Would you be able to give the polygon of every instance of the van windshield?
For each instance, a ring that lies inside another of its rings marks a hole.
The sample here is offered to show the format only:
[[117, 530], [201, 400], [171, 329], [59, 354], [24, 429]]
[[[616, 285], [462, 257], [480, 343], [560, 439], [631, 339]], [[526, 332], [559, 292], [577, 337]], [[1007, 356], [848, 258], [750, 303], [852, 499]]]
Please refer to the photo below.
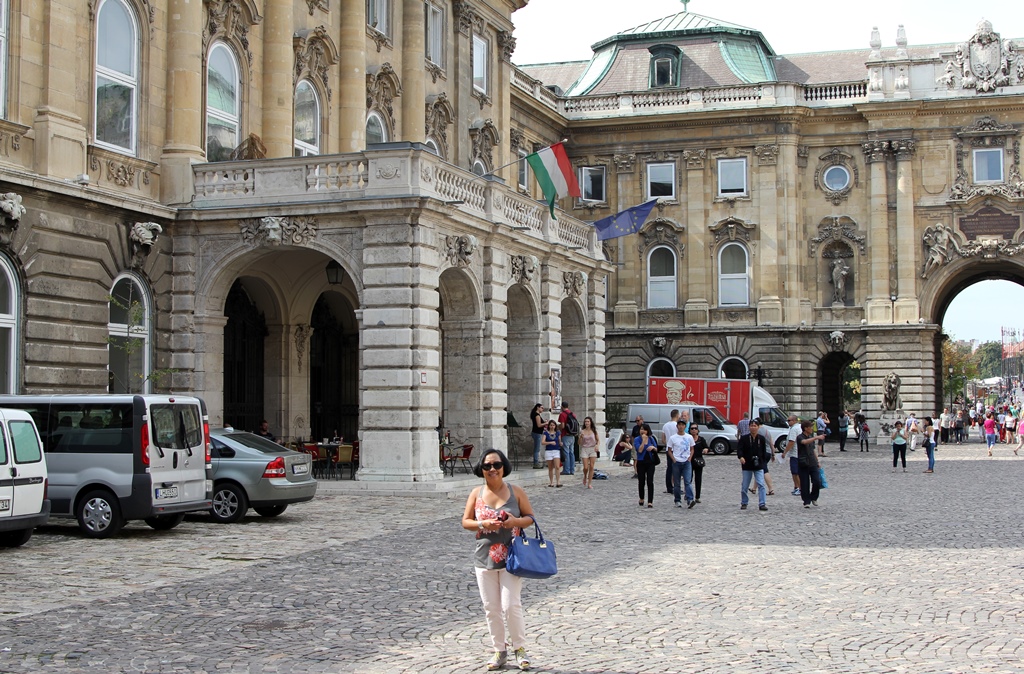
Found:
[[758, 417], [760, 422], [764, 425], [775, 428], [788, 428], [788, 417], [778, 407], [760, 407], [758, 410]]
[[153, 404], [150, 409], [153, 443], [161, 449], [183, 449], [194, 448], [203, 444], [203, 432], [199, 408], [194, 404]]
[[718, 409], [713, 407], [711, 407], [706, 409], [708, 416], [712, 418], [722, 424], [728, 424], [730, 423]]

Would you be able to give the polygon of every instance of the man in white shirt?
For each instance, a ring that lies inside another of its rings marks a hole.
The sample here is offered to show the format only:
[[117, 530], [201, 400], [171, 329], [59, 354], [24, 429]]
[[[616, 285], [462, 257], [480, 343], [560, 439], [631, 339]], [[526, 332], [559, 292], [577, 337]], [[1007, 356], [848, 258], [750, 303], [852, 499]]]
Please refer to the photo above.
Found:
[[800, 434], [801, 430], [799, 420], [796, 415], [791, 414], [788, 418], [789, 428], [786, 445], [783, 455], [783, 459], [789, 457], [789, 464], [794, 485], [791, 495], [800, 495], [800, 485], [799, 468], [797, 456], [796, 438]]
[[916, 451], [916, 446], [919, 438], [920, 428], [916, 418], [915, 413], [911, 412], [905, 422], [905, 427], [909, 440], [908, 449], [911, 451]]
[[[676, 434], [676, 428], [680, 413], [678, 409], [673, 409], [670, 414], [670, 421], [666, 422], [663, 427], [663, 443], [667, 450], [669, 438]], [[668, 462], [666, 466], [666, 475], [665, 479], [666, 493], [674, 494], [674, 482], [673, 457], [670, 451], [666, 451]]]
[[681, 500], [681, 488], [685, 486], [685, 496], [688, 507], [692, 508], [696, 503], [692, 484], [692, 466], [690, 462], [694, 444], [692, 436], [686, 432], [686, 423], [681, 420], [677, 422], [675, 434], [667, 439], [666, 446], [672, 458], [674, 498], [676, 507], [682, 507]]

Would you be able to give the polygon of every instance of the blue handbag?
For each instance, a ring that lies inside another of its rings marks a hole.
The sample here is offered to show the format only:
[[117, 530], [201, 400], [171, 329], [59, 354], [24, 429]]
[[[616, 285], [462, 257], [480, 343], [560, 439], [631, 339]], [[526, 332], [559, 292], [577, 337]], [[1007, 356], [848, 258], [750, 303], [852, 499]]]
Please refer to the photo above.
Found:
[[828, 483], [826, 477], [825, 472], [823, 468], [819, 468], [819, 472], [820, 488], [823, 489], [828, 489]]
[[551, 541], [545, 540], [538, 524], [533, 516], [529, 516], [535, 527], [537, 538], [527, 538], [525, 528], [520, 530], [520, 535], [513, 537], [506, 560], [506, 570], [513, 575], [525, 578], [542, 579], [551, 577], [557, 574], [557, 568], [555, 548]]

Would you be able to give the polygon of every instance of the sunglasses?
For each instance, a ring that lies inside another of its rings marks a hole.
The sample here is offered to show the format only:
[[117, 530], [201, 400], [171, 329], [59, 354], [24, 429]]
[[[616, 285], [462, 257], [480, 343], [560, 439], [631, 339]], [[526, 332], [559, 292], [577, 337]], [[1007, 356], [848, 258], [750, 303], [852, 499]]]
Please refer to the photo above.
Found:
[[497, 470], [501, 470], [503, 468], [503, 464], [500, 462], [491, 463], [490, 461], [486, 463], [482, 463], [481, 467], [483, 471]]

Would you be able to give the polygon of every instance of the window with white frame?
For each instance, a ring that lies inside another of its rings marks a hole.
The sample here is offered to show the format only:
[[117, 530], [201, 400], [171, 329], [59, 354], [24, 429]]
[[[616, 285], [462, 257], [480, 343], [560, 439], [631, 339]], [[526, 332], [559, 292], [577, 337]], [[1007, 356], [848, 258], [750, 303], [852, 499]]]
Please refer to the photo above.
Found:
[[473, 88], [482, 93], [487, 93], [488, 89], [488, 74], [489, 44], [486, 39], [478, 35], [474, 34], [472, 38]]
[[366, 130], [366, 141], [367, 145], [388, 142], [388, 140], [383, 119], [377, 111], [372, 111], [367, 115]]
[[605, 167], [582, 167], [580, 170], [580, 183], [582, 194], [582, 200], [587, 201], [605, 202], [606, 198]]
[[478, 159], [472, 164], [471, 171], [474, 175], [480, 176], [484, 176], [487, 172], [487, 168], [483, 161]]
[[115, 280], [109, 304], [108, 341], [108, 376], [110, 393], [144, 393], [150, 391], [150, 302], [142, 286], [132, 275], [124, 275]]
[[675, 199], [675, 163], [652, 163], [647, 165], [647, 194], [649, 199], [656, 198], [663, 198], [671, 200]]
[[732, 356], [725, 359], [719, 364], [718, 374], [719, 378], [732, 379], [746, 379], [749, 368], [746, 362], [742, 359], [736, 356]]
[[719, 306], [749, 306], [749, 273], [748, 254], [746, 248], [740, 243], [729, 243], [722, 247], [719, 253]]
[[676, 377], [676, 368], [673, 362], [665, 358], [656, 358], [648, 363], [647, 373], [647, 377]]
[[659, 58], [654, 61], [654, 78], [653, 86], [658, 87], [664, 87], [671, 86], [673, 82], [672, 71], [672, 60], [668, 58]]
[[5, 256], [0, 255], [0, 393], [10, 394], [17, 393], [17, 376], [19, 319], [21, 300], [20, 285], [14, 268]]
[[366, 19], [369, 26], [384, 35], [390, 35], [389, 16], [389, 10], [390, 0], [367, 0], [366, 11]]
[[667, 247], [660, 246], [653, 249], [648, 255], [648, 308], [673, 308], [677, 306], [676, 257], [674, 251]]
[[999, 183], [1003, 182], [1003, 148], [980, 148], [973, 151], [974, 183]]
[[296, 88], [294, 106], [294, 157], [320, 155], [320, 128], [321, 116], [319, 98], [315, 89], [309, 81], [304, 79], [299, 82]]
[[441, 155], [440, 148], [438, 144], [435, 139], [429, 137], [425, 140], [424, 144], [430, 152], [440, 157]]
[[444, 9], [428, 1], [425, 5], [425, 47], [427, 60], [438, 66], [443, 67], [444, 51]]
[[206, 148], [208, 161], [226, 161], [240, 141], [240, 74], [238, 62], [232, 50], [226, 44], [218, 42], [211, 49], [207, 65]]
[[102, 0], [97, 13], [94, 112], [94, 132], [97, 145], [134, 154], [136, 149], [139, 43], [137, 23], [134, 13], [124, 0]]
[[529, 165], [527, 159], [528, 153], [523, 148], [518, 151], [518, 185], [521, 190], [527, 190], [529, 186]]
[[8, 48], [8, 0], [0, 0], [0, 118], [6, 118], [7, 114], [7, 96], [8, 62], [7, 56]]
[[718, 196], [741, 196], [747, 194], [746, 167], [747, 163], [745, 158], [735, 159], [718, 159]]

